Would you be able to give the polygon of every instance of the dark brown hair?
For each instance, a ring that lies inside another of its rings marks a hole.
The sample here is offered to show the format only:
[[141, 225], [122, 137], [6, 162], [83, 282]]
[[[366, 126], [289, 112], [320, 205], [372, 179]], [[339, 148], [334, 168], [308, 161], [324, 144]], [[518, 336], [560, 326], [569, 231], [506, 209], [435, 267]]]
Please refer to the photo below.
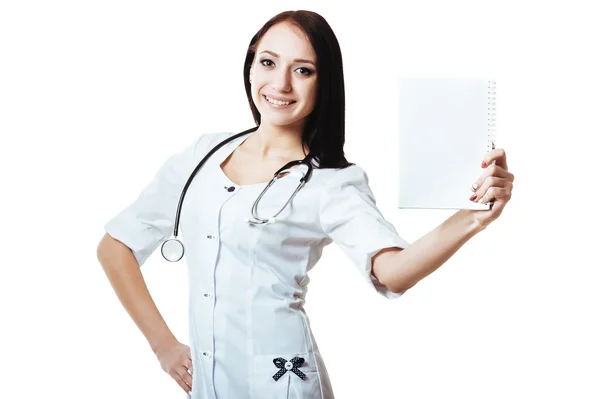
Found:
[[352, 164], [345, 159], [343, 147], [345, 142], [345, 95], [342, 56], [338, 41], [331, 27], [323, 17], [314, 12], [303, 10], [296, 11], [285, 11], [271, 18], [254, 36], [249, 44], [244, 65], [243, 75], [245, 88], [249, 104], [256, 124], [260, 126], [261, 116], [252, 99], [249, 75], [259, 41], [263, 36], [273, 25], [284, 22], [292, 23], [304, 32], [311, 44], [317, 57], [317, 96], [314, 110], [309, 115], [302, 134], [303, 145], [307, 145], [313, 157], [317, 159], [321, 168], [343, 168]]

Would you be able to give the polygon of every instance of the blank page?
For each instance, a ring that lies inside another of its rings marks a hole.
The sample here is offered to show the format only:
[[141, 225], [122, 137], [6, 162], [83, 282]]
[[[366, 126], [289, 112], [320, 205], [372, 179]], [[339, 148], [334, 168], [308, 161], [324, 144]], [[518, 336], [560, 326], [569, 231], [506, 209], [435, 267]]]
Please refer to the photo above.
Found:
[[470, 187], [484, 171], [481, 165], [484, 155], [491, 147], [490, 133], [488, 125], [488, 102], [494, 102], [495, 87], [484, 79], [469, 79], [416, 78], [412, 79], [400, 79], [400, 94], [399, 187], [398, 208], [450, 209], [489, 209], [489, 204], [478, 204], [469, 200], [473, 193]]

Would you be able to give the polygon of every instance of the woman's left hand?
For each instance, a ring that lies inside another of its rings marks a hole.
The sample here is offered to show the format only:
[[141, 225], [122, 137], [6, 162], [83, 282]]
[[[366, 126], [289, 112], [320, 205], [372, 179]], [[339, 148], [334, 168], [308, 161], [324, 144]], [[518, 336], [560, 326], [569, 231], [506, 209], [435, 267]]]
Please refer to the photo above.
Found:
[[[486, 153], [483, 160], [481, 167], [485, 169], [483, 173], [474, 183], [472, 189], [474, 193], [470, 200], [476, 202], [485, 203], [493, 200], [494, 202], [489, 210], [476, 210], [472, 211], [473, 215], [480, 226], [484, 228], [499, 217], [511, 197], [514, 179], [514, 175], [508, 171], [506, 156], [505, 151], [501, 148], [496, 148]], [[491, 163], [495, 160], [495, 164]]]

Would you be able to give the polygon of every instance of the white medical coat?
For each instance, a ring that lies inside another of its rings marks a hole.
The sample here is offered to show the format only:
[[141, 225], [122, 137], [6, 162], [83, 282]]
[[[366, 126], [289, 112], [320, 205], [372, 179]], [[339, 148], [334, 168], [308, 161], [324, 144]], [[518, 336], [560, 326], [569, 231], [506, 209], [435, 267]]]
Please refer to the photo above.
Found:
[[[220, 165], [250, 134], [234, 140], [221, 148], [208, 159], [189, 187], [182, 207], [179, 235], [185, 246], [185, 257], [189, 273], [189, 338], [193, 368], [192, 399], [270, 398], [307, 398], [330, 399], [334, 397], [328, 374], [303, 307], [309, 279], [307, 273], [318, 261], [325, 246], [335, 241], [352, 261], [366, 281], [379, 293], [389, 299], [401, 296], [386, 289], [371, 275], [371, 258], [383, 248], [408, 246], [377, 208], [364, 171], [355, 165], [342, 169], [314, 169], [311, 179], [272, 224], [254, 225], [245, 223], [243, 219], [251, 216], [251, 207], [267, 183], [238, 186], [226, 176]], [[130, 248], [141, 267], [164, 240], [172, 236], [176, 210], [183, 187], [194, 168], [213, 147], [235, 133], [213, 133], [201, 135], [183, 150], [168, 159], [135, 201], [123, 210], [105, 225], [106, 232]], [[279, 210], [297, 186], [301, 175], [299, 167], [275, 182], [258, 204], [258, 217], [268, 218]], [[291, 361], [295, 358], [303, 358], [305, 362], [295, 368]], [[273, 379], [278, 372], [282, 377]]]

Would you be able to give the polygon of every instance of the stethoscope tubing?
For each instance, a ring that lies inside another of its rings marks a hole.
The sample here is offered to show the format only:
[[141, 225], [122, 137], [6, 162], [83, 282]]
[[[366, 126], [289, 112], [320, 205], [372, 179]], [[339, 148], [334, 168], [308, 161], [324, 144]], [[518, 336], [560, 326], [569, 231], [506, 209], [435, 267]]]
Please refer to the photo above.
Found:
[[[310, 162], [311, 152], [302, 160], [297, 160], [289, 162], [278, 170], [267, 186], [263, 190], [253, 205], [252, 210], [252, 215], [253, 219], [247, 219], [248, 222], [254, 224], [261, 224], [268, 223], [280, 214], [303, 186], [309, 181], [312, 175], [312, 166]], [[300, 179], [300, 183], [292, 195], [279, 211], [269, 219], [262, 219], [257, 216], [257, 207], [261, 198], [279, 177], [282, 172], [292, 167], [301, 164], [307, 165], [307, 173]], [[181, 210], [186, 193], [194, 178], [198, 172], [209, 158], [217, 151], [225, 145], [234, 140], [242, 136], [257, 130], [259, 126], [256, 126], [225, 139], [208, 152], [195, 168], [189, 177], [181, 193], [177, 208], [173, 235], [176, 240], [178, 235]]]
[[[271, 180], [256, 199], [251, 210], [252, 219], [248, 218], [244, 221], [250, 224], [257, 225], [274, 222], [278, 216], [292, 200], [303, 186], [310, 180], [313, 168], [310, 159], [313, 153], [309, 153], [303, 160], [297, 160], [289, 162], [277, 171]], [[274, 215], [268, 219], [263, 219], [258, 217], [257, 212], [258, 203], [267, 191], [279, 178], [280, 174], [294, 166], [304, 164], [308, 167], [306, 174], [304, 174], [294, 192], [280, 210]], [[196, 175], [201, 168], [210, 157], [223, 146], [239, 137], [257, 130], [259, 126], [257, 126], [232, 136], [224, 140], [215, 146], [212, 150], [208, 152], [195, 168], [184, 185], [178, 204], [175, 218], [174, 231], [173, 237], [164, 241], [161, 247], [161, 252], [166, 260], [170, 262], [176, 262], [183, 258], [185, 251], [185, 245], [178, 238], [179, 225], [181, 210], [185, 196], [190, 185]], [[178, 248], [174, 253], [172, 250], [173, 244]], [[176, 254], [171, 257], [165, 253]], [[168, 244], [172, 248], [170, 250], [166, 247]]]
[[222, 147], [232, 141], [244, 135], [252, 132], [257, 130], [259, 126], [254, 127], [240, 133], [234, 135], [224, 140], [217, 145], [210, 151], [206, 155], [195, 168], [188, 179], [181, 193], [177, 208], [174, 229], [174, 237], [178, 237], [179, 222], [180, 218], [182, 205], [188, 188], [193, 180], [197, 173], [208, 159], [217, 151]]

